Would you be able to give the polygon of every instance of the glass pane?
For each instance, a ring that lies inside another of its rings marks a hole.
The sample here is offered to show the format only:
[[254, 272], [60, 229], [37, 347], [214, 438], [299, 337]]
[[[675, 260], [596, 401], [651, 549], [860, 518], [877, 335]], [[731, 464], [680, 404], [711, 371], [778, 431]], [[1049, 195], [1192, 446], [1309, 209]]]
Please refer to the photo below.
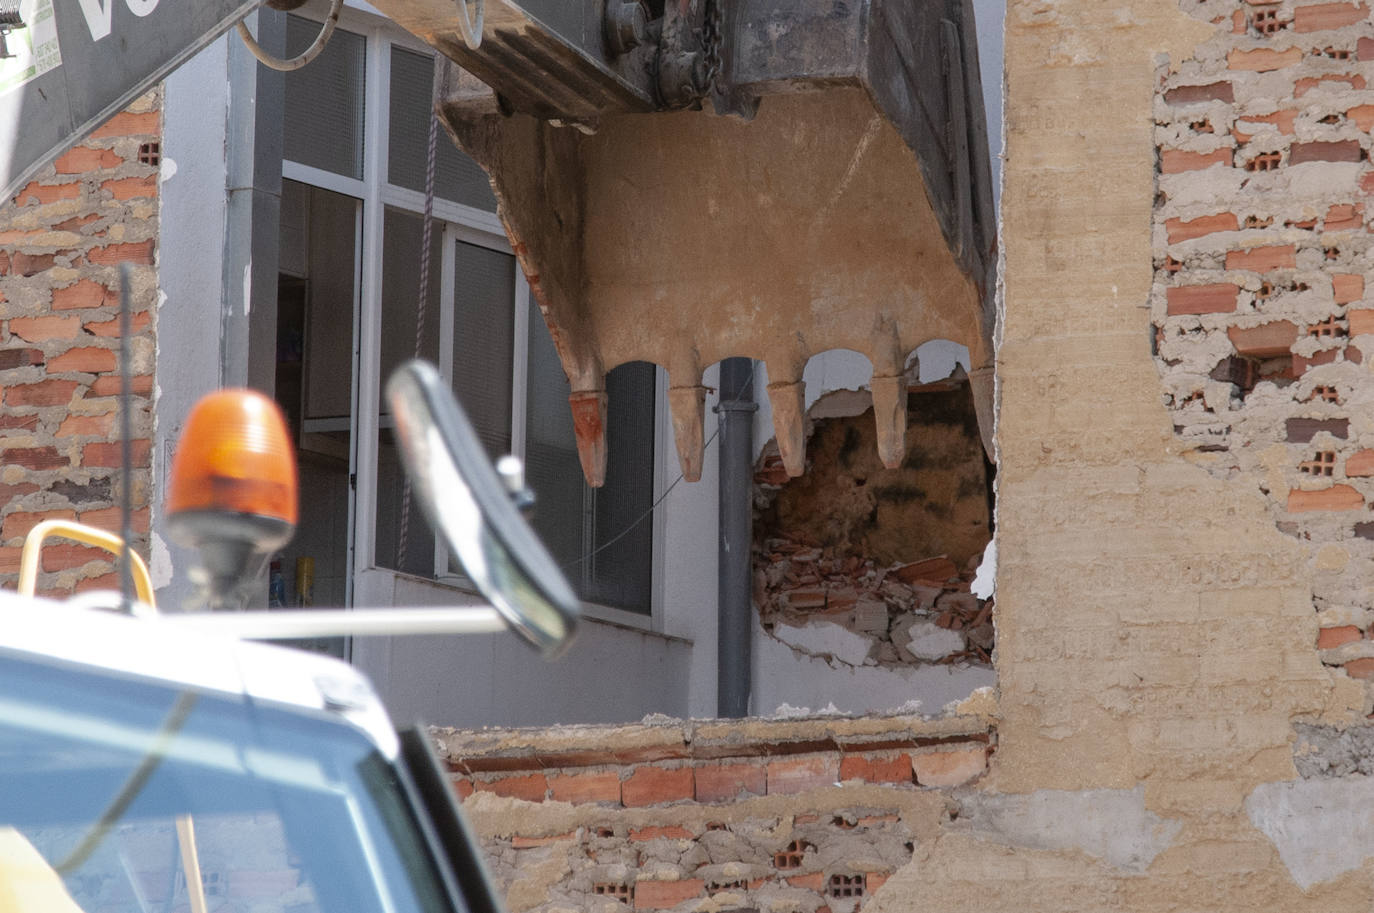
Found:
[[513, 256], [462, 242], [456, 242], [454, 293], [455, 308], [452, 385], [455, 395], [471, 420], [489, 455], [496, 459], [510, 451], [510, 431], [513, 359], [513, 304], [515, 292], [515, 261]]
[[[284, 136], [284, 157], [288, 160], [360, 180], [363, 172], [365, 40], [363, 36], [337, 28], [327, 46], [309, 66], [285, 74]], [[321, 27], [318, 23], [296, 16], [287, 16], [287, 57], [296, 56], [313, 42]]]
[[[410, 213], [387, 209], [384, 218], [382, 289], [381, 376], [383, 385], [397, 365], [417, 355], [435, 364], [439, 362], [440, 293], [442, 264], [442, 224], [433, 224], [429, 258], [429, 285], [417, 353], [417, 328], [420, 316], [419, 302], [423, 217]], [[420, 507], [410, 495], [390, 426], [389, 408], [382, 398], [378, 445], [376, 535], [375, 561], [378, 566], [423, 576], [434, 575], [434, 539]]]
[[[409, 51], [393, 46], [391, 57], [390, 109], [388, 179], [390, 183], [419, 192], [424, 192], [432, 93], [433, 60], [430, 56]], [[491, 212], [496, 212], [496, 202], [484, 170], [454, 145], [447, 132], [440, 128], [436, 140], [435, 194], [439, 197]]]
[[586, 486], [577, 453], [568, 397], [571, 390], [538, 307], [531, 304], [530, 325], [526, 465], [527, 479], [537, 498], [532, 524], [584, 600], [646, 614], [651, 611], [652, 553], [652, 518], [648, 514], [653, 495], [655, 367], [644, 363], [621, 366], [608, 375], [608, 464], [606, 484], [597, 491]]

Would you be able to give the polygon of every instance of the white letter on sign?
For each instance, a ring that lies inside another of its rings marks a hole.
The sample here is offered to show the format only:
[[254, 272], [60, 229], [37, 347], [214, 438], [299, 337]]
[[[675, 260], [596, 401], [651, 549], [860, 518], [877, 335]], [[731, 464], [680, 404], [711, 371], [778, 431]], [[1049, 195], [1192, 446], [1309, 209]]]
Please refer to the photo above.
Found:
[[144, 17], [151, 13], [158, 5], [159, 0], [125, 0], [127, 7], [137, 16]]
[[100, 0], [78, 0], [93, 41], [97, 41], [110, 34], [114, 0], [104, 0], [103, 6]]

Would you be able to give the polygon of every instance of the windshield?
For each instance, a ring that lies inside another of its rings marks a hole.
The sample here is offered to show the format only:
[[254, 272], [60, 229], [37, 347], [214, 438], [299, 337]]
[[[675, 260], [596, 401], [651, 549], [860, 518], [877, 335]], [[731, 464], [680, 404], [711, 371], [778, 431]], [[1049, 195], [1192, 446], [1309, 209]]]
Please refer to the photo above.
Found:
[[288, 913], [451, 911], [394, 765], [360, 731], [333, 715], [178, 689], [167, 684], [0, 651], [0, 910], [102, 913]]

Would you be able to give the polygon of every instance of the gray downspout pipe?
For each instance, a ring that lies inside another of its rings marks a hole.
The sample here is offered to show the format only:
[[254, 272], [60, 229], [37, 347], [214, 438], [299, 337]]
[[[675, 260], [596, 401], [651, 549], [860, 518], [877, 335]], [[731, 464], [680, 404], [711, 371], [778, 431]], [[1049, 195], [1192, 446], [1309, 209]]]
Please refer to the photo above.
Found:
[[719, 458], [718, 673], [717, 714], [724, 719], [748, 716], [751, 687], [752, 573], [751, 561], [753, 476], [752, 465], [752, 436], [753, 414], [758, 408], [752, 396], [753, 361], [747, 358], [728, 358], [720, 363], [720, 397], [717, 409], [720, 439]]

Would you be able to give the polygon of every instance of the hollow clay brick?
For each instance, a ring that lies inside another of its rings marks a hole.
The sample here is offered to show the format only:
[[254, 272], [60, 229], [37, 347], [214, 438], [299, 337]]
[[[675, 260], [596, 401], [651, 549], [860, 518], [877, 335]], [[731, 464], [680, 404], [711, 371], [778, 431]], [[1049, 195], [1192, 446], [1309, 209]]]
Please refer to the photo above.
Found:
[[121, 243], [93, 249], [87, 252], [86, 257], [87, 262], [94, 265], [116, 265], [122, 262], [138, 265], [149, 265], [153, 264], [154, 238], [145, 241]]
[[53, 290], [51, 308], [58, 310], [93, 308], [117, 303], [117, 294], [101, 284], [88, 279], [82, 279], [72, 285]]
[[1281, 51], [1265, 48], [1259, 48], [1252, 50], [1233, 50], [1227, 55], [1228, 69], [1237, 70], [1263, 72], [1281, 69], [1300, 63], [1304, 55], [1302, 49], [1294, 47]]
[[41, 184], [35, 181], [25, 186], [14, 198], [15, 202], [21, 206], [34, 205], [44, 205], [64, 199], [75, 199], [81, 195], [81, 183], [74, 181], [56, 184]]
[[51, 339], [75, 339], [81, 330], [81, 320], [73, 316], [45, 316], [43, 317], [15, 317], [8, 321], [10, 332], [29, 342], [39, 342]]
[[1161, 164], [1163, 173], [1168, 174], [1206, 169], [1218, 165], [1230, 167], [1233, 161], [1233, 151], [1229, 148], [1223, 147], [1207, 153], [1171, 149], [1163, 150]]
[[1285, 245], [1268, 246], [1229, 251], [1226, 256], [1226, 270], [1246, 270], [1258, 272], [1269, 272], [1280, 269], [1291, 269], [1296, 267], [1296, 252], [1293, 244]]
[[[122, 521], [121, 511], [120, 507], [111, 507], [81, 511], [79, 518], [80, 522], [101, 528], [112, 530], [117, 529]], [[133, 511], [131, 525], [134, 531], [140, 533], [148, 533], [150, 526], [150, 510], [146, 506]]]
[[67, 372], [100, 373], [116, 370], [116, 358], [113, 350], [99, 347], [80, 347], [72, 349], [48, 361], [48, 371], [56, 373]]
[[965, 783], [984, 772], [987, 764], [987, 747], [979, 746], [961, 750], [921, 753], [912, 755], [912, 762], [918, 784], [927, 787], [955, 787]]
[[1365, 61], [1374, 60], [1374, 39], [1361, 37], [1357, 44], [1357, 56], [1360, 61]]
[[1349, 426], [1349, 420], [1344, 418], [1329, 419], [1291, 418], [1285, 421], [1285, 432], [1286, 440], [1291, 443], [1309, 443], [1317, 433], [1326, 432], [1342, 440], [1347, 439]]
[[1333, 649], [1344, 644], [1361, 640], [1363, 636], [1358, 627], [1352, 625], [1319, 629], [1317, 648], [1321, 650]]
[[103, 549], [61, 542], [46, 545], [41, 554], [41, 565], [44, 572], [52, 572], [81, 567], [92, 561], [108, 560], [111, 556], [109, 552]]
[[1374, 309], [1353, 309], [1347, 312], [1348, 330], [1350, 337], [1374, 333]]
[[18, 367], [43, 364], [44, 358], [41, 350], [29, 348], [0, 350], [0, 370], [6, 370]]
[[[53, 519], [76, 520], [75, 512], [68, 510], [53, 510], [40, 512], [20, 512], [12, 513], [5, 517], [0, 527], [0, 535], [6, 540], [26, 536], [33, 527], [44, 520]], [[6, 451], [3, 456], [4, 461], [8, 463], [10, 454], [14, 451]]]
[[621, 784], [621, 795], [623, 804], [628, 807], [639, 807], [692, 799], [694, 795], [693, 771], [691, 767], [667, 768], [645, 765], [636, 768]]
[[9, 406], [36, 406], [40, 407], [62, 405], [69, 403], [79, 384], [75, 381], [55, 379], [48, 379], [34, 383], [11, 386], [6, 389], [4, 396], [5, 404]]
[[693, 839], [695, 835], [690, 831], [680, 826], [645, 826], [645, 827], [630, 829], [629, 836], [630, 840], [645, 842], [662, 838], [680, 840], [688, 840]]
[[1369, 679], [1374, 678], [1374, 658], [1364, 657], [1347, 662], [1344, 666], [1345, 671], [1353, 678], [1360, 679]]
[[1348, 3], [1336, 2], [1301, 6], [1297, 6], [1294, 11], [1293, 27], [1295, 32], [1301, 33], [1342, 28], [1356, 23], [1367, 17], [1369, 11], [1368, 6], [1362, 3]]
[[1319, 141], [1291, 144], [1289, 152], [1289, 165], [1297, 165], [1312, 162], [1360, 162], [1363, 157], [1363, 151], [1359, 141], [1354, 139], [1341, 141]]
[[[1294, 98], [1301, 98], [1309, 92], [1320, 87], [1330, 90], [1343, 89], [1361, 90], [1366, 88], [1366, 82], [1363, 76], [1359, 74], [1328, 74], [1318, 77], [1304, 77], [1297, 80], [1294, 86]], [[1329, 84], [1342, 83], [1340, 87]]]
[[673, 907], [683, 902], [703, 895], [705, 891], [705, 880], [697, 878], [671, 881], [645, 880], [636, 880], [634, 887], [634, 905], [636, 909], [664, 909]]
[[157, 111], [135, 112], [123, 111], [112, 117], [90, 135], [92, 139], [141, 135], [155, 135], [160, 132], [159, 115]]
[[[1332, 276], [1333, 294], [1336, 304], [1346, 304], [1362, 299], [1364, 292], [1364, 276], [1356, 274], [1336, 274]], [[1356, 335], [1352, 327], [1350, 335]]]
[[114, 168], [123, 163], [123, 159], [110, 149], [99, 149], [82, 146], [78, 146], [59, 157], [54, 164], [56, 174], [80, 174], [91, 171]]
[[1178, 86], [1169, 90], [1165, 93], [1165, 103], [1172, 105], [1179, 105], [1203, 102], [1220, 101], [1229, 104], [1234, 103], [1234, 91], [1231, 81], [1221, 81], [1203, 85]]
[[1298, 338], [1298, 327], [1291, 322], [1286, 320], [1270, 322], [1253, 328], [1228, 327], [1227, 334], [1237, 354], [1249, 357], [1265, 358], [1288, 354], [1292, 345]]
[[1219, 232], [1238, 230], [1239, 225], [1235, 213], [1226, 212], [1185, 221], [1176, 217], [1165, 222], [1169, 244], [1193, 239]]
[[150, 198], [156, 196], [157, 184], [157, 179], [156, 175], [141, 177], [130, 177], [105, 181], [101, 185], [101, 189], [109, 191], [115, 200], [125, 200], [143, 197]]
[[1374, 449], [1363, 449], [1349, 456], [1346, 461], [1345, 474], [1349, 477], [1365, 477], [1374, 476]]
[[[83, 448], [81, 461], [83, 466], [90, 468], [119, 468], [122, 464], [122, 450], [120, 442], [100, 442], [87, 444]], [[130, 441], [132, 467], [147, 468], [150, 464], [151, 442], [146, 439]]]
[[1166, 291], [1167, 303], [1167, 313], [1171, 316], [1234, 312], [1236, 310], [1239, 287], [1228, 282], [1204, 285], [1171, 287]]
[[1291, 513], [1323, 511], [1341, 511], [1361, 509], [1364, 505], [1363, 496], [1354, 488], [1348, 485], [1338, 484], [1325, 489], [1314, 491], [1290, 490], [1287, 503], [1287, 510]]

